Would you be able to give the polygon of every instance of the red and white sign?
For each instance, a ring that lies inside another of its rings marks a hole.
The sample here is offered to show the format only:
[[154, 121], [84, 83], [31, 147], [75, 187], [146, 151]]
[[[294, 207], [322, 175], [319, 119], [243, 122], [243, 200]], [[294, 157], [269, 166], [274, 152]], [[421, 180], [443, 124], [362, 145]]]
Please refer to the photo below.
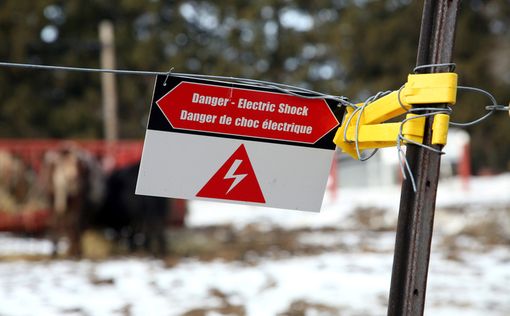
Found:
[[297, 96], [281, 93], [189, 82], [182, 82], [155, 102], [164, 114], [173, 128], [177, 129], [270, 139], [313, 144], [338, 125], [338, 121], [332, 112], [328, 104], [322, 99], [309, 99]]
[[291, 93], [286, 94], [270, 88], [252, 87], [244, 85], [174, 77], [158, 76], [146, 134], [136, 190], [136, 194], [177, 198], [216, 201], [307, 211], [320, 211], [335, 147], [331, 139], [344, 111], [322, 99], [300, 97]]

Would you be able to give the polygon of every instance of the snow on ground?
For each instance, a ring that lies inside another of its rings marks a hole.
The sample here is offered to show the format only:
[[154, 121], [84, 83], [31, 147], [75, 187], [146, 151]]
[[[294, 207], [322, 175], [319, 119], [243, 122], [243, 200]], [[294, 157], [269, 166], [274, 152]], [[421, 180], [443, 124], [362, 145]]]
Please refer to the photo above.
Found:
[[[305, 228], [338, 227], [345, 226], [341, 223], [356, 207], [370, 207], [375, 206], [383, 208], [394, 209], [398, 206], [398, 201], [400, 193], [398, 187], [388, 187], [390, 188], [365, 189], [361, 192], [353, 189], [340, 189], [334, 202], [327, 193], [320, 213], [285, 210], [252, 206], [231, 204], [200, 201], [191, 201], [189, 205], [190, 211], [187, 220], [187, 224], [193, 227], [199, 226], [218, 225], [233, 225], [234, 227], [241, 228], [250, 224], [256, 223], [262, 226], [266, 225], [269, 228], [276, 226], [288, 229]], [[366, 199], [369, 195], [370, 199]]]
[[[231, 204], [197, 201], [190, 201], [190, 214], [187, 220], [188, 225], [193, 226], [220, 225], [232, 225], [239, 228], [254, 223], [264, 224], [269, 227], [277, 226], [289, 229], [295, 228], [342, 227], [347, 226], [344, 222], [353, 211], [358, 208], [378, 208], [390, 210], [392, 216], [396, 217], [400, 200], [400, 186], [391, 186], [387, 187], [347, 188], [339, 190], [334, 201], [327, 192], [323, 202], [323, 206], [320, 213], [293, 211]], [[439, 186], [436, 207], [440, 209], [454, 206], [461, 207], [467, 206], [476, 207], [510, 205], [510, 173], [498, 176], [490, 177], [472, 177], [468, 189], [464, 190], [461, 181], [457, 178], [441, 181]]]
[[[116, 259], [103, 262], [77, 261], [31, 262], [8, 262], [0, 263], [1, 296], [0, 315], [55, 315], [59, 314], [92, 315], [119, 315], [128, 312], [134, 315], [180, 315], [193, 310], [211, 310], [227, 306], [241, 306], [247, 315], [276, 315], [286, 312], [292, 302], [303, 301], [317, 305], [330, 307], [333, 312], [314, 315], [385, 315], [392, 259], [392, 253], [357, 253], [328, 253], [310, 257], [300, 257], [274, 261], [263, 261], [254, 266], [238, 263], [185, 261], [172, 268], [166, 268], [161, 261], [142, 259]], [[510, 255], [507, 249], [499, 248], [483, 254], [468, 253], [463, 255], [462, 261], [449, 260], [437, 253], [433, 254], [427, 297], [426, 315], [508, 315], [510, 311], [510, 301], [508, 295], [510, 291]]]
[[49, 240], [32, 238], [18, 238], [6, 233], [0, 233], [0, 256], [11, 255], [49, 255], [52, 250], [52, 245]]
[[[313, 248], [326, 247], [324, 251], [307, 255], [283, 256], [278, 259], [261, 256], [252, 261], [203, 261], [180, 258], [175, 265], [164, 261], [132, 257], [95, 261], [40, 260], [36, 261], [0, 261], [0, 316], [35, 315], [243, 315], [254, 316], [289, 315], [297, 308], [306, 311], [305, 315], [385, 315], [393, 259], [394, 229], [400, 194], [400, 187], [388, 188], [340, 189], [334, 202], [327, 194], [320, 214], [195, 201], [191, 202], [188, 223], [192, 230], [211, 225], [231, 225], [239, 231], [256, 224], [256, 235], [272, 229], [286, 229], [285, 233], [302, 229], [296, 236], [298, 243]], [[508, 246], [509, 232], [510, 174], [488, 178], [473, 178], [467, 192], [457, 180], [443, 181], [439, 187], [435, 228], [429, 274], [425, 315], [510, 315], [510, 250]], [[24, 239], [0, 233], [0, 254], [48, 254], [50, 245], [44, 240]], [[508, 227], [494, 236], [487, 236], [499, 227]], [[484, 223], [483, 229], [475, 226]]]

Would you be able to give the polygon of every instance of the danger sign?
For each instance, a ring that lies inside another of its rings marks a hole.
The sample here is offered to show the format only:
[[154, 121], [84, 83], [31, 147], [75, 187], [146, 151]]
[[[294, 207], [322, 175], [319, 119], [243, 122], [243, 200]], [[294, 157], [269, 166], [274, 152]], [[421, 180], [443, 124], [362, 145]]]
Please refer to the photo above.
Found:
[[136, 191], [137, 194], [190, 199], [199, 199], [310, 211], [320, 210], [335, 147], [332, 141], [336, 129], [345, 111], [334, 101], [282, 92], [276, 89], [223, 82], [175, 77], [169, 77], [164, 86], [165, 76], [157, 76]]
[[308, 99], [293, 95], [249, 89], [190, 82], [181, 82], [160, 99], [155, 102], [173, 127], [178, 129], [208, 132], [307, 143], [314, 143], [338, 125], [338, 121], [326, 101], [322, 99]]
[[265, 201], [245, 148], [242, 144], [195, 196], [199, 197], [230, 200], [237, 201], [265, 203]]

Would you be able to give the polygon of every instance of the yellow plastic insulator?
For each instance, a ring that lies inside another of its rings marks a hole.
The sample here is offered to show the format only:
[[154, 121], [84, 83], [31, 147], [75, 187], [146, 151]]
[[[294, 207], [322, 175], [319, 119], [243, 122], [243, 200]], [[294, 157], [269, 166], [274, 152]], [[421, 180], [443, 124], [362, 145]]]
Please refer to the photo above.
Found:
[[435, 103], [439, 104], [444, 103], [452, 105], [456, 103], [457, 85], [458, 77], [456, 73], [434, 73], [430, 74], [410, 74], [408, 77], [408, 81], [403, 89], [402, 89], [400, 97], [402, 103], [407, 104], [430, 104]]
[[352, 118], [348, 127], [346, 124], [349, 118], [353, 115], [354, 109], [349, 107], [348, 107], [344, 117], [343, 123], [341, 124], [340, 128], [338, 128], [333, 141], [342, 151], [348, 154], [353, 158], [358, 159], [355, 148], [355, 145], [348, 139], [344, 139], [344, 135], [347, 128], [355, 126], [356, 116]]
[[403, 123], [402, 130], [402, 134], [405, 138], [418, 143], [422, 143], [425, 129], [425, 125], [426, 117], [419, 117], [412, 119], [412, 118], [418, 116], [415, 114], [409, 114], [406, 116], [407, 122]]
[[[417, 114], [409, 114], [405, 117], [409, 119], [404, 123], [397, 122], [391, 123], [360, 125], [356, 127], [357, 114], [356, 113], [348, 126], [342, 125], [337, 131], [334, 140], [335, 144], [345, 153], [349, 154], [353, 158], [358, 159], [356, 148], [356, 140], [358, 143], [358, 149], [361, 151], [368, 149], [390, 147], [395, 147], [399, 133], [402, 127], [402, 134], [404, 138], [421, 144], [423, 140], [425, 121], [425, 117], [419, 117], [415, 119], [410, 119]], [[352, 116], [353, 110], [348, 108], [346, 117]]]
[[[333, 141], [344, 152], [358, 160], [358, 153], [356, 149], [361, 150], [395, 146], [400, 130], [405, 140], [422, 144], [425, 127], [425, 117], [412, 118], [416, 114], [407, 114], [405, 123], [384, 123], [389, 120], [405, 113], [414, 105], [425, 104], [447, 104], [452, 105], [456, 102], [457, 82], [457, 73], [435, 73], [433, 74], [412, 74], [408, 76], [408, 81], [403, 88], [382, 97], [366, 105], [358, 104], [358, 109], [347, 108], [344, 120], [337, 132]], [[444, 114], [437, 114], [434, 120], [432, 144], [446, 144], [446, 135], [448, 128], [449, 115]]]
[[403, 103], [401, 106], [398, 100], [399, 91], [395, 91], [379, 99], [374, 101], [367, 106], [363, 112], [362, 119], [363, 124], [370, 124], [381, 123], [398, 116], [403, 114], [412, 107], [410, 106], [412, 105]]
[[431, 143], [434, 145], [446, 145], [447, 141], [447, 137], [449, 124], [449, 115], [445, 114], [436, 114], [438, 115], [434, 115], [434, 118], [432, 128], [432, 138]]
[[[405, 113], [414, 104], [429, 104], [446, 103], [452, 105], [456, 103], [457, 83], [457, 73], [434, 73], [432, 74], [409, 74], [408, 81], [400, 91], [395, 91], [369, 104], [363, 111], [361, 121], [361, 125], [370, 124], [381, 123]], [[364, 104], [357, 104], [358, 107]]]

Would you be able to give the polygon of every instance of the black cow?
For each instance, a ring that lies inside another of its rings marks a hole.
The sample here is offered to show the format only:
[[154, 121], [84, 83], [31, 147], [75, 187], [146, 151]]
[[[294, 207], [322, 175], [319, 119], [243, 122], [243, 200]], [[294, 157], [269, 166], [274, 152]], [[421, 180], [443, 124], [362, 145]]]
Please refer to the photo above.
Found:
[[114, 229], [119, 239], [123, 238], [127, 238], [130, 251], [134, 251], [143, 249], [157, 256], [162, 256], [166, 253], [167, 247], [165, 232], [166, 224], [170, 206], [168, 199], [154, 197], [134, 195], [139, 167], [139, 163], [112, 172], [108, 178], [106, 184], [106, 196], [103, 208], [96, 220], [97, 224]]

